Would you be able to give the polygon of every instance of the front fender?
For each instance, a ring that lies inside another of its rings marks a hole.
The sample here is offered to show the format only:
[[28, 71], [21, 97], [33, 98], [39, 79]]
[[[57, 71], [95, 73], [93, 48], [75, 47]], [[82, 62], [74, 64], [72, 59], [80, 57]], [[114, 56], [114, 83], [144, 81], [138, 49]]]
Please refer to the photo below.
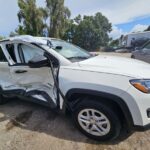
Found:
[[[128, 117], [133, 119], [131, 119], [134, 125], [143, 125], [143, 122], [141, 114], [138, 106], [136, 100], [132, 95], [132, 93], [129, 93], [128, 90], [131, 86], [130, 82], [128, 81], [133, 78], [126, 76], [122, 76], [114, 74], [101, 73], [93, 72], [87, 72], [85, 71], [75, 70], [64, 69], [60, 71], [60, 79], [59, 77], [60, 88], [63, 93], [67, 98], [74, 93], [85, 94], [91, 94], [97, 96], [104, 96], [104, 97], [109, 99], [114, 100], [117, 102], [124, 113], [127, 119], [128, 119]], [[129, 113], [126, 114], [127, 110], [127, 108]]]

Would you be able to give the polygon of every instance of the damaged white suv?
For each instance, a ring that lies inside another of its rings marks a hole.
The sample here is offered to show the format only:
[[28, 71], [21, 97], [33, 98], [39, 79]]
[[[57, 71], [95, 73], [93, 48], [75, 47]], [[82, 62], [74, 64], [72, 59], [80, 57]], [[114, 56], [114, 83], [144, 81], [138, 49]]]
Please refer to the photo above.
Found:
[[29, 36], [17, 36], [19, 37], [10, 38], [6, 40], [0, 41], [0, 87], [1, 91], [0, 100], [1, 105], [9, 99], [16, 96], [22, 99], [35, 102], [46, 105], [58, 111], [68, 112], [72, 114], [73, 119], [79, 130], [87, 136], [93, 139], [101, 141], [106, 141], [118, 138], [124, 127], [130, 131], [134, 129], [139, 130], [147, 128], [150, 123], [150, 65], [146, 63], [139, 61], [126, 58], [107, 56], [99, 56], [93, 57], [88, 53], [80, 48], [64, 41], [50, 38], [40, 38]]

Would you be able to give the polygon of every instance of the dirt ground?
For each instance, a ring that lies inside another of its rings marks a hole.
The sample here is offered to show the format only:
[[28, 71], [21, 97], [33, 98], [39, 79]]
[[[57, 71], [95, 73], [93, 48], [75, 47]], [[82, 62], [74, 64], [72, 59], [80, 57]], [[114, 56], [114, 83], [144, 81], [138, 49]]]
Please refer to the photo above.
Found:
[[[150, 144], [150, 131], [143, 132], [139, 133], [135, 133], [126, 139], [115, 142], [107, 143], [99, 143], [91, 140], [87, 138], [79, 132], [74, 126], [70, 118], [63, 115], [58, 114], [44, 107], [39, 105], [18, 100], [14, 99], [4, 105], [0, 106], [0, 150], [149, 150]], [[116, 54], [122, 56], [129, 57], [131, 54]], [[108, 53], [108, 55], [113, 55], [113, 53]]]
[[126, 57], [130, 58], [131, 57], [131, 53], [121, 53], [107, 52], [101, 52], [98, 54], [102, 55], [106, 55], [115, 56]]

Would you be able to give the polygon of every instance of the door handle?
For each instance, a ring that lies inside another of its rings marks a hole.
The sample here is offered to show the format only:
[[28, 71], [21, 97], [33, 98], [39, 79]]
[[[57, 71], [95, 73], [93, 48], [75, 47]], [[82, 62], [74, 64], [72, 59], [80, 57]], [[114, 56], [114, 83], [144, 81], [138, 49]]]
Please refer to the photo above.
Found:
[[14, 72], [18, 74], [21, 73], [26, 73], [28, 71], [26, 70], [17, 70]]

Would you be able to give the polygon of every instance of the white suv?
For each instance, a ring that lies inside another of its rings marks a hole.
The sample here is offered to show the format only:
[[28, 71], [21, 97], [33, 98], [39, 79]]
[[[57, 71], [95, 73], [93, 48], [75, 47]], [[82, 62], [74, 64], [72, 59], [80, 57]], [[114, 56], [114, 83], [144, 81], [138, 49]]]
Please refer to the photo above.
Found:
[[106, 141], [118, 138], [124, 127], [129, 131], [145, 129], [149, 126], [150, 122], [150, 65], [141, 61], [118, 57], [106, 56], [99, 56], [93, 57], [88, 53], [80, 48], [71, 44], [58, 39], [34, 37], [30, 36], [19, 36], [17, 37], [7, 39], [0, 42], [0, 90], [1, 88], [0, 103], [2, 104], [8, 100], [9, 98], [16, 97], [46, 105], [58, 111], [68, 112], [72, 115], [73, 119], [79, 130], [87, 136], [96, 140], [102, 141]]

